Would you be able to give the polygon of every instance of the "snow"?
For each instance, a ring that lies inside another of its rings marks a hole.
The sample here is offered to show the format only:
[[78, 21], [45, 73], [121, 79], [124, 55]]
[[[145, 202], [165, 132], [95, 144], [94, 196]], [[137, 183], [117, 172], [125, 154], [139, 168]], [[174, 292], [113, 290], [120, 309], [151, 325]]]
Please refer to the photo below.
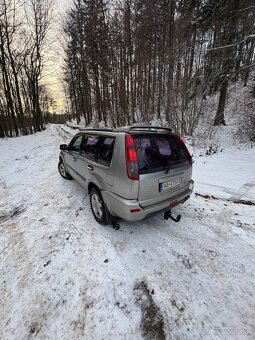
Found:
[[234, 198], [255, 202], [255, 154], [253, 149], [227, 143], [223, 138], [222, 150], [211, 156], [201, 155], [201, 150], [194, 148], [194, 171], [195, 189], [191, 199], [182, 206], [175, 208], [175, 213], [182, 213], [181, 222], [165, 221], [161, 215], [135, 223], [122, 222], [118, 231], [109, 226], [101, 226], [96, 223], [90, 210], [88, 196], [76, 182], [63, 180], [57, 172], [59, 144], [67, 142], [76, 131], [65, 126], [50, 125], [46, 131], [29, 136], [0, 140], [0, 275], [1, 279], [0, 294], [1, 301], [0, 314], [0, 339], [26, 339], [30, 337], [40, 339], [133, 339], [152, 338], [151, 334], [143, 328], [144, 306], [152, 301], [158, 310], [156, 315], [162, 317], [165, 339], [253, 339], [255, 332], [255, 265], [254, 261], [255, 231], [255, 206], [233, 203]]
[[252, 199], [255, 203], [255, 177], [254, 173], [255, 157], [255, 149], [249, 149], [244, 152], [240, 152], [237, 147], [231, 147], [226, 150], [219, 152], [212, 156], [206, 157], [195, 157], [194, 171], [195, 191], [207, 194], [209, 189], [210, 194], [220, 197], [240, 199]]

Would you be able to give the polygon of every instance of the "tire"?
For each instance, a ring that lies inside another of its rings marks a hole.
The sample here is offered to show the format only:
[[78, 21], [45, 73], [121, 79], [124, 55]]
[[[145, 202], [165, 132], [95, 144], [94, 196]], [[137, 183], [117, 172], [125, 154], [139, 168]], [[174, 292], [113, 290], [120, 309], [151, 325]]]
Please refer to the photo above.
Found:
[[68, 180], [72, 180], [72, 178], [66, 171], [64, 164], [62, 160], [60, 160], [58, 164], [58, 170], [60, 174], [64, 179]]
[[102, 196], [99, 190], [95, 187], [93, 187], [90, 192], [90, 204], [92, 212], [96, 221], [101, 224], [104, 225], [106, 225], [107, 224], [106, 207], [103, 200]]

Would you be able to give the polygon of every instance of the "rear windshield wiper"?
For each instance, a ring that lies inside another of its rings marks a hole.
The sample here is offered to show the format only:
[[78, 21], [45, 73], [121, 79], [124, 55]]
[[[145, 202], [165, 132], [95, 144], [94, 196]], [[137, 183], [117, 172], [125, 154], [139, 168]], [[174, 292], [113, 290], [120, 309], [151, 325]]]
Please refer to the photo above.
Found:
[[177, 164], [184, 163], [186, 163], [184, 162], [188, 160], [184, 159], [186, 160], [179, 159], [177, 160], [170, 161], [165, 164], [163, 169], [164, 169], [166, 174], [168, 173], [172, 166]]
[[165, 174], [169, 174], [168, 173], [171, 168], [172, 163], [170, 162], [169, 162], [165, 164], [163, 168], [164, 171], [165, 169]]

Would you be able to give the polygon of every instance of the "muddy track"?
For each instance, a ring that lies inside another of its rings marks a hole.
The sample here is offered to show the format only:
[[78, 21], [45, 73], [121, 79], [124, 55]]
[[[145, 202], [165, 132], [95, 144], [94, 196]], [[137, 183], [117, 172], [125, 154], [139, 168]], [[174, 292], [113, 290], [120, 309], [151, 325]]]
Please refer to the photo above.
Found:
[[255, 206], [255, 202], [249, 200], [235, 199], [233, 198], [227, 199], [216, 197], [212, 195], [206, 195], [198, 193], [195, 193], [196, 196], [201, 197], [205, 199], [209, 199], [218, 200], [222, 201], [229, 202], [237, 204], [249, 205], [250, 206]]
[[67, 131], [63, 128], [61, 127], [57, 127], [57, 131], [61, 138], [70, 140], [75, 135]]
[[15, 207], [9, 214], [0, 216], [0, 224], [1, 224], [20, 215], [21, 214], [28, 209], [21, 206], [17, 206], [19, 207]]
[[143, 280], [144, 281], [137, 282], [134, 288], [134, 292], [136, 297], [136, 301], [140, 306], [142, 314], [141, 327], [143, 331], [144, 338], [150, 340], [162, 340], [166, 339], [164, 328], [164, 321], [163, 317], [159, 308], [156, 304], [153, 298], [154, 290], [150, 291], [148, 287], [147, 282]]

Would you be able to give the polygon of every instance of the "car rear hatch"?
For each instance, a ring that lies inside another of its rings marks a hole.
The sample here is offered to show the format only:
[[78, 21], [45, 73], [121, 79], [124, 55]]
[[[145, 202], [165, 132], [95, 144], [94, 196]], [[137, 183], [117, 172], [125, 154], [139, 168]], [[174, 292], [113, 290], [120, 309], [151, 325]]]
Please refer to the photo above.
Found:
[[133, 134], [137, 155], [139, 170], [139, 190], [138, 199], [139, 203], [142, 207], [146, 207], [168, 199], [171, 201], [171, 198], [188, 189], [192, 172], [192, 159], [182, 139], [176, 135], [169, 133], [139, 133]]

